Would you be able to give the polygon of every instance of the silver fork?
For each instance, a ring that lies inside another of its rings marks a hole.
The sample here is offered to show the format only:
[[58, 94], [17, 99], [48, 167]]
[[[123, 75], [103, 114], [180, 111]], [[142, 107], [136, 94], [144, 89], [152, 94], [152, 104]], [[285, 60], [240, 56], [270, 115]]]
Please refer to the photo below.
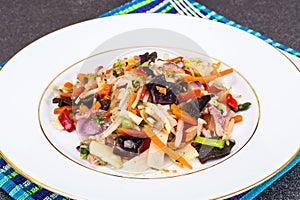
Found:
[[202, 18], [209, 18], [203, 14], [187, 0], [169, 0], [169, 1], [174, 8], [179, 14], [184, 15], [197, 17]]

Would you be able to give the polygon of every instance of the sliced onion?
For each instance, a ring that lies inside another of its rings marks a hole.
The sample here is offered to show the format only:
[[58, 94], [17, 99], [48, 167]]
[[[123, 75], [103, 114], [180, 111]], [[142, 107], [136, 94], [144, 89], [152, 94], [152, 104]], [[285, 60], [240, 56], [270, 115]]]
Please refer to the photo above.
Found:
[[177, 125], [175, 140], [175, 144], [174, 144], [177, 149], [180, 145], [183, 137], [184, 121], [183, 121], [179, 119]]
[[100, 138], [104, 138], [108, 136], [114, 132], [112, 131], [114, 131], [120, 126], [121, 122], [121, 118], [119, 117], [117, 117], [115, 121], [111, 124], [110, 125], [107, 129], [100, 134], [99, 133]]

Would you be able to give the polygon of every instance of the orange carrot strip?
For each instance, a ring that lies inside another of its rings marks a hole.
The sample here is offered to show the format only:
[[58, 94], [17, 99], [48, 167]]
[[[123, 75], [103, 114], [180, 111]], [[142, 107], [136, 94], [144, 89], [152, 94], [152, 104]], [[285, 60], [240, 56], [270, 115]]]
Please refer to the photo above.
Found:
[[111, 109], [109, 108], [106, 112], [102, 114], [102, 116], [107, 117], [109, 117], [111, 114]]
[[113, 85], [111, 84], [104, 84], [102, 87], [97, 93], [99, 96], [105, 95], [109, 95], [112, 89]]
[[72, 89], [73, 88], [73, 84], [70, 82], [65, 82], [64, 87], [69, 88], [67, 89]]
[[73, 94], [71, 93], [60, 93], [60, 97], [63, 98], [68, 98], [66, 97], [71, 98]]
[[171, 158], [178, 161], [180, 163], [190, 169], [192, 169], [193, 168], [191, 164], [184, 158], [181, 156], [176, 152], [170, 148], [165, 145], [154, 132], [150, 129], [148, 125], [147, 125], [143, 128], [143, 132], [145, 132], [151, 140], [152, 141], [153, 141], [155, 145], [161, 149]]
[[128, 102], [128, 111], [133, 112], [131, 113], [137, 114], [137, 110], [133, 108], [132, 109], [132, 105], [136, 98], [137, 95], [134, 91], [130, 96]]
[[54, 114], [59, 114], [63, 112], [64, 110], [71, 111], [72, 110], [72, 106], [64, 106], [60, 107], [54, 109]]
[[99, 101], [96, 101], [94, 105], [93, 105], [91, 110], [97, 110], [101, 108], [101, 105]]
[[192, 125], [198, 125], [198, 123], [196, 119], [189, 114], [182, 110], [177, 106], [174, 104], [171, 105], [171, 110], [172, 112], [177, 118], [182, 120]]
[[235, 119], [234, 120], [234, 123], [237, 123], [243, 121], [243, 119], [242, 115], [237, 115], [231, 118]]
[[136, 65], [134, 64], [128, 64], [125, 69], [125, 71], [130, 71], [132, 69], [134, 69], [132, 68]]
[[182, 61], [183, 57], [181, 56], [176, 57], [171, 59], [168, 59], [167, 62], [171, 62]]
[[179, 93], [178, 97], [178, 101], [181, 102], [187, 101], [187, 100], [195, 98], [199, 98], [201, 95], [201, 89], [194, 89], [196, 90], [187, 91], [189, 92]]
[[230, 68], [219, 72], [220, 77], [221, 76], [224, 76], [232, 73], [233, 72], [233, 68]]
[[221, 71], [216, 75], [207, 76], [203, 77], [202, 76], [198, 77], [192, 76], [182, 76], [182, 77], [185, 81], [190, 82], [198, 81], [202, 83], [203, 84], [208, 83], [208, 82], [213, 80], [219, 77], [221, 77], [229, 74], [233, 72], [233, 70], [234, 69], [231, 68]]
[[166, 95], [167, 92], [167, 88], [158, 86], [156, 86], [156, 90], [160, 93]]
[[127, 135], [141, 137], [145, 138], [148, 137], [147, 134], [142, 131], [134, 130], [135, 129], [123, 128], [117, 128], [118, 133], [125, 135]]

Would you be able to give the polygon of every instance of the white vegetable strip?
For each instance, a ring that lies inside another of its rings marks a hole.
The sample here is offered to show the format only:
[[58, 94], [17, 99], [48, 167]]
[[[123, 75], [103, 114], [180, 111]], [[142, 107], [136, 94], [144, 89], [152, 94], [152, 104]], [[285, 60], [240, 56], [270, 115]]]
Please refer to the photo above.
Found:
[[135, 99], [131, 106], [132, 110], [133, 109], [137, 106], [138, 102], [139, 102], [143, 87], [140, 87], [138, 91], [137, 92], [136, 98]]
[[144, 119], [140, 117], [129, 111], [128, 110], [128, 115], [132, 121], [134, 121], [136, 125], [139, 125], [143, 120]]
[[125, 107], [124, 108], [128, 106], [128, 99], [130, 95], [130, 91], [126, 89], [125, 88], [125, 92], [124, 90], [120, 92], [119, 97], [118, 95], [118, 99], [122, 99], [121, 100], [119, 104], [120, 109], [121, 108]]
[[[149, 148], [148, 158], [147, 161], [147, 165], [150, 167], [157, 169], [162, 169], [164, 166], [165, 152], [155, 144], [151, 141]], [[168, 136], [168, 134], [166, 134], [156, 130], [157, 129], [153, 129], [153, 131], [160, 139], [164, 144], [167, 144]]]
[[175, 147], [179, 147], [181, 143], [183, 135], [184, 121], [183, 121], [179, 119], [178, 122], [176, 131], [175, 142]]
[[151, 103], [147, 103], [147, 106], [157, 115], [159, 119], [157, 120], [162, 120], [160, 121], [164, 122], [165, 127], [168, 133], [172, 132], [171, 131], [171, 126], [169, 121], [165, 115], [163, 110], [161, 111], [156, 105]]
[[147, 102], [150, 96], [149, 92], [147, 90], [145, 94], [145, 95], [142, 101], [145, 102]]
[[114, 154], [112, 148], [106, 145], [99, 142], [93, 141], [92, 140], [89, 146], [89, 151], [91, 154], [96, 156], [100, 158], [104, 161], [108, 163], [114, 167], [117, 168], [121, 168], [122, 166], [122, 161], [120, 156]]
[[203, 127], [203, 124], [206, 124], [206, 121], [200, 118], [198, 118], [197, 133], [197, 135], [201, 136], [199, 135], [201, 135], [201, 131]]
[[82, 99], [92, 94], [93, 94], [97, 93], [98, 89], [99, 88], [97, 88], [87, 91], [86, 89], [84, 92], [80, 94], [78, 98]]
[[165, 106], [163, 106], [160, 104], [156, 105], [163, 111], [169, 122], [171, 126], [171, 127], [175, 127], [177, 124], [176, 118], [175, 120], [170, 114], [169, 114], [167, 110], [171, 109], [170, 108], [170, 107], [169, 105]]
[[124, 163], [123, 162], [123, 167], [122, 169], [128, 172], [133, 173], [140, 173], [145, 171], [150, 167], [147, 164], [147, 159], [149, 150], [146, 150], [141, 154], [129, 160]]
[[203, 128], [202, 130], [202, 134], [207, 138], [211, 138], [212, 136], [209, 130], [207, 130]]
[[96, 135], [101, 137], [99, 138], [101, 141], [101, 138], [104, 138], [108, 136], [119, 127], [117, 126], [120, 126], [121, 122], [121, 118], [119, 117], [117, 117], [115, 121], [104, 131], [99, 135]]
[[228, 112], [227, 113], [225, 117], [225, 121], [223, 126], [224, 130], [227, 126], [228, 128], [229, 121], [231, 120], [235, 113], [235, 112], [231, 110]]
[[183, 148], [177, 151], [175, 152], [177, 152], [184, 158], [188, 161], [190, 161], [198, 157], [199, 155], [199, 154], [196, 149], [192, 146], [190, 145], [192, 144], [189, 144], [187, 145]]
[[230, 135], [232, 132], [234, 125], [234, 119], [231, 119], [229, 122], [228, 126], [227, 127], [224, 132], [224, 134]]

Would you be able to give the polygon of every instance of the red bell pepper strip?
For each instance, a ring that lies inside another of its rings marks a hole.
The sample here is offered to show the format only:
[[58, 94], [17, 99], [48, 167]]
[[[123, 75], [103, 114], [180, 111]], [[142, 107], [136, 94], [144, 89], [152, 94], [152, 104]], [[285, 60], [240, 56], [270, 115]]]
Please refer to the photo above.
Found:
[[147, 89], [146, 85], [143, 85], [142, 91], [140, 96], [140, 100], [143, 100], [146, 94], [147, 90]]
[[168, 59], [167, 62], [172, 62], [177, 63], [182, 61], [183, 57], [181, 56], [176, 57], [171, 59]]
[[75, 130], [75, 126], [73, 122], [69, 117], [68, 115], [68, 111], [66, 110], [65, 110], [59, 114], [58, 118], [61, 124], [66, 131], [71, 132], [74, 130]]
[[227, 93], [226, 96], [226, 103], [232, 110], [236, 112], [237, 110], [238, 112], [238, 103], [230, 93]]

